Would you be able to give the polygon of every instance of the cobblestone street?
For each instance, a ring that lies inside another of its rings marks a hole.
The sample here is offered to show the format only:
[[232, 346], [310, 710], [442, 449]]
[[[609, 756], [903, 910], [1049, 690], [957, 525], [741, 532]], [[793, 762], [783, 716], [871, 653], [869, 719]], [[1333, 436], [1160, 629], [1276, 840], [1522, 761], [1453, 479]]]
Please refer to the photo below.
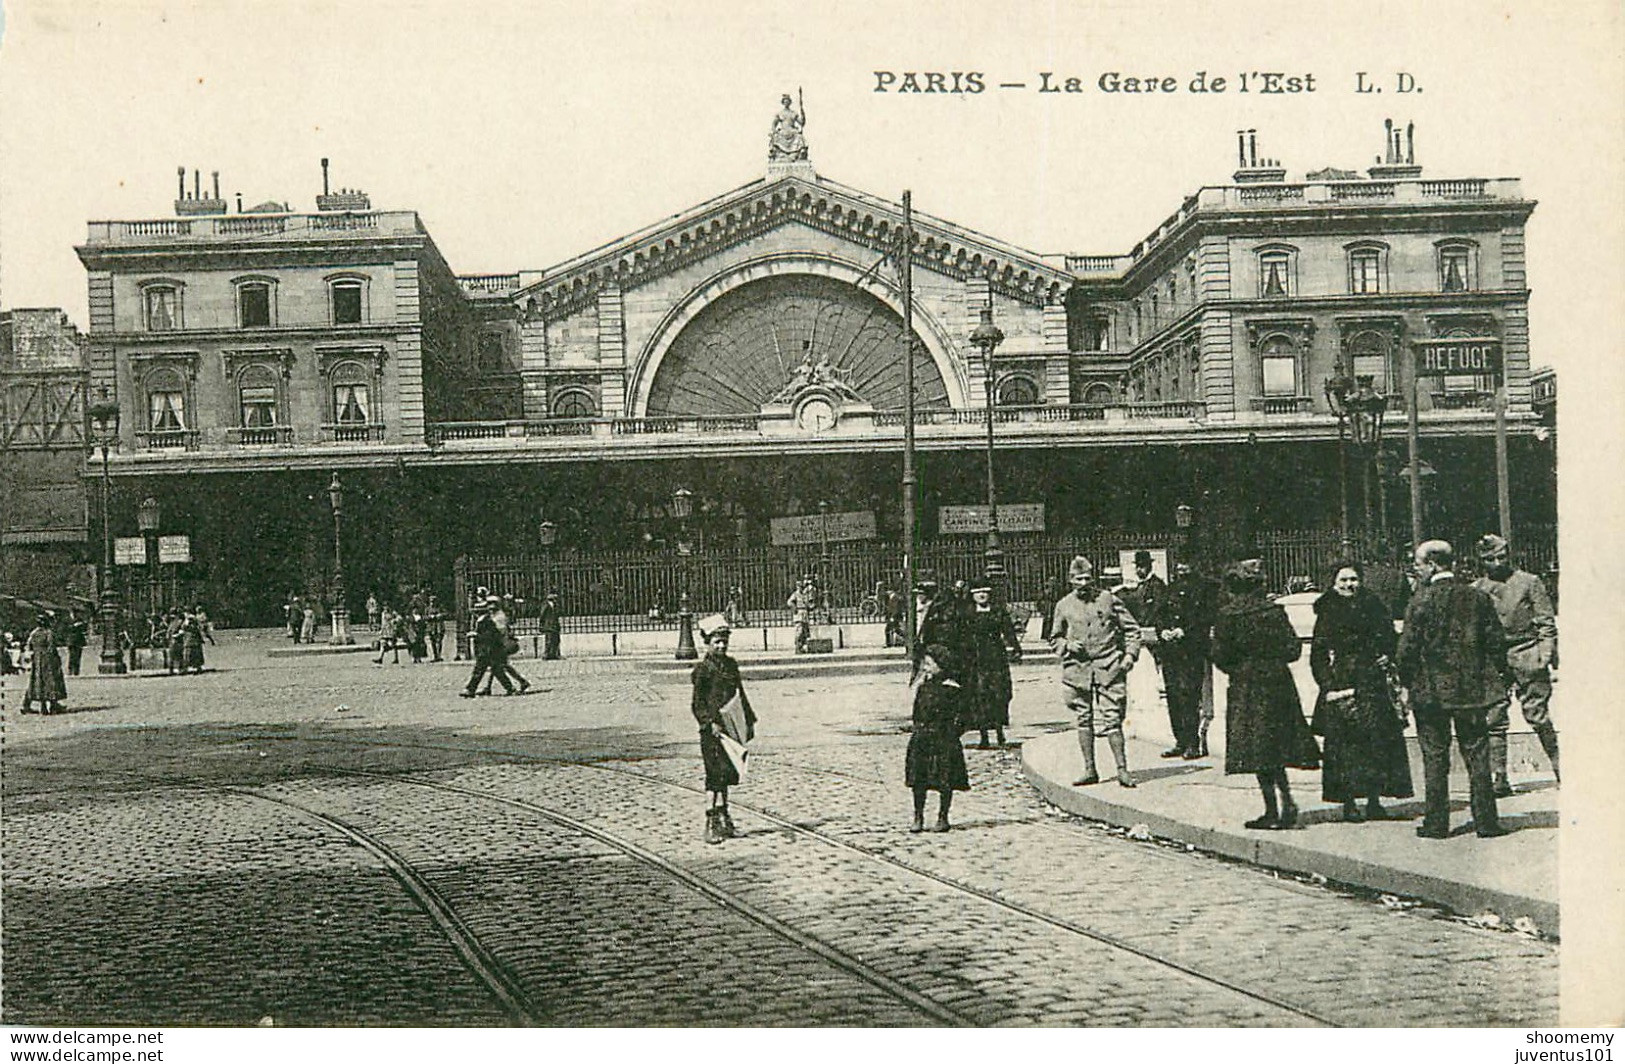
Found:
[[[1018, 750], [966, 750], [974, 789], [955, 798], [952, 833], [908, 834], [909, 796], [901, 782], [909, 697], [903, 675], [762, 681], [749, 687], [761, 721], [750, 778], [732, 796], [741, 837], [713, 847], [702, 840], [705, 798], [687, 690], [630, 661], [516, 662], [534, 686], [524, 697], [459, 700], [463, 666], [375, 666], [362, 654], [266, 659], [264, 641], [227, 638], [202, 677], [79, 678], [65, 716], [18, 717], [8, 692], [4, 725], [4, 1020], [32, 1024], [569, 1025], [1546, 1025], [1557, 1019], [1558, 945], [1470, 926], [1429, 908], [1402, 909], [1105, 829], [1046, 807], [1021, 775]], [[1017, 672], [1013, 741], [1064, 726], [1049, 669]]]

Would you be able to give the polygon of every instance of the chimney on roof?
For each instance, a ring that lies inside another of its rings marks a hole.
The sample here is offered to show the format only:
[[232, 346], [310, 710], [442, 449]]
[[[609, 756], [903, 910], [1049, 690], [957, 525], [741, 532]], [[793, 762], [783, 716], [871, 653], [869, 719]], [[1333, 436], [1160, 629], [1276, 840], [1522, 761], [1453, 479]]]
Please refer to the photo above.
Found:
[[364, 211], [371, 210], [370, 199], [365, 192], [354, 189], [341, 189], [335, 193], [330, 191], [329, 180], [329, 160], [324, 157], [321, 161], [323, 177], [323, 191], [317, 198], [317, 211]]
[[182, 216], [224, 214], [227, 210], [227, 204], [219, 195], [219, 171], [212, 171], [213, 189], [211, 197], [203, 197], [201, 186], [201, 168], [195, 168], [193, 172], [194, 182], [192, 194], [188, 196], [185, 185], [185, 167], [181, 166], [177, 168], [178, 184], [178, 197], [174, 203], [175, 214]]
[[1257, 130], [1238, 131], [1238, 146], [1242, 165], [1232, 176], [1236, 184], [1281, 183], [1285, 178], [1285, 169], [1281, 168], [1278, 159], [1259, 159], [1257, 151]]
[[1384, 126], [1385, 153], [1367, 172], [1372, 179], [1387, 180], [1418, 178], [1422, 172], [1422, 167], [1415, 163], [1414, 144], [1414, 122], [1408, 123], [1404, 131], [1399, 130], [1392, 119], [1385, 119]]

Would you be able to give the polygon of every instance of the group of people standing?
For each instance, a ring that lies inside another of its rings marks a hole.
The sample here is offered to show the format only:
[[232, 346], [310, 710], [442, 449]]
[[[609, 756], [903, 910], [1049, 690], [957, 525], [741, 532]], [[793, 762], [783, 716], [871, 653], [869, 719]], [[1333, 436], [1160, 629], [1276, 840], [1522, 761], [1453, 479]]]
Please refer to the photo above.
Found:
[[379, 604], [375, 596], [370, 595], [367, 602], [369, 622], [378, 634], [377, 642], [378, 656], [373, 663], [383, 666], [385, 653], [393, 653], [393, 664], [400, 664], [400, 653], [403, 648], [407, 650], [413, 664], [442, 661], [446, 624], [446, 617], [435, 594], [420, 590], [412, 594], [404, 611], [398, 611], [389, 603]]
[[155, 612], [148, 617], [148, 647], [162, 650], [165, 669], [168, 674], [201, 673], [204, 665], [204, 643], [215, 643], [212, 624], [203, 606], [198, 605], [192, 608], [173, 607], [165, 613]]

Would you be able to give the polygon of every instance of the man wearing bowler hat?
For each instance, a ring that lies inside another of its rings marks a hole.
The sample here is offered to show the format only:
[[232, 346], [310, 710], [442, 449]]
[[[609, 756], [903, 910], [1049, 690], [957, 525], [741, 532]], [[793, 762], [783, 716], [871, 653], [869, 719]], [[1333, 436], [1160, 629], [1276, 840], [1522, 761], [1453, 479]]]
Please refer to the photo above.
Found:
[[1123, 788], [1136, 786], [1129, 771], [1122, 728], [1126, 707], [1126, 678], [1136, 662], [1142, 645], [1138, 621], [1120, 599], [1095, 583], [1092, 564], [1082, 555], [1073, 558], [1067, 575], [1073, 592], [1056, 604], [1052, 621], [1052, 643], [1062, 663], [1062, 691], [1067, 707], [1076, 715], [1084, 772], [1073, 784], [1081, 787], [1099, 782], [1095, 756], [1095, 738], [1106, 736], [1116, 764], [1118, 781]]

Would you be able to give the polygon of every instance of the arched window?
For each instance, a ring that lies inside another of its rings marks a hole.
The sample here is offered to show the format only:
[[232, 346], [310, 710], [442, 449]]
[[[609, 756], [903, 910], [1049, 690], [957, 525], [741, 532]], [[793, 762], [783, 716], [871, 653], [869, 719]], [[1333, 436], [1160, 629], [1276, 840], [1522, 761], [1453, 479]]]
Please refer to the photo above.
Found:
[[240, 418], [240, 426], [245, 429], [273, 429], [280, 423], [278, 407], [278, 386], [276, 374], [266, 366], [256, 364], [247, 367], [239, 374], [238, 383]]
[[360, 324], [366, 321], [366, 278], [358, 276], [336, 276], [328, 279], [330, 316], [332, 324]]
[[1352, 294], [1379, 294], [1388, 290], [1389, 286], [1386, 282], [1387, 246], [1376, 242], [1364, 242], [1346, 246], [1348, 270], [1348, 291]]
[[179, 371], [171, 369], [158, 369], [149, 374], [144, 382], [147, 404], [147, 430], [152, 433], [181, 432], [188, 428], [185, 394], [185, 381]]
[[1083, 402], [1087, 405], [1109, 405], [1114, 401], [1113, 391], [1110, 385], [1101, 382], [1097, 382], [1088, 386], [1083, 395]]
[[1296, 260], [1296, 249], [1288, 245], [1267, 245], [1257, 249], [1259, 289], [1259, 297], [1270, 298], [1294, 296], [1297, 292], [1295, 264]]
[[1024, 376], [1010, 376], [998, 384], [996, 398], [999, 406], [1026, 406], [1039, 405], [1038, 388], [1034, 381]]
[[243, 328], [268, 327], [275, 324], [274, 280], [264, 277], [248, 277], [235, 280], [238, 325]]
[[372, 371], [360, 363], [347, 361], [335, 365], [330, 372], [330, 381], [332, 394], [332, 422], [342, 428], [363, 428], [374, 420], [370, 402], [371, 394]]
[[1464, 240], [1452, 240], [1436, 243], [1439, 290], [1443, 292], [1461, 292], [1478, 290], [1478, 250], [1475, 242]]
[[576, 419], [596, 417], [598, 413], [597, 406], [590, 392], [581, 388], [569, 388], [561, 391], [554, 396], [552, 406], [552, 414], [555, 419]]
[[1390, 345], [1386, 335], [1373, 329], [1357, 333], [1349, 340], [1348, 349], [1352, 365], [1352, 371], [1355, 378], [1368, 375], [1373, 378], [1373, 385], [1378, 392], [1387, 393], [1390, 388]]
[[1291, 337], [1277, 333], [1266, 338], [1259, 347], [1262, 382], [1262, 393], [1266, 398], [1293, 397], [1300, 395], [1298, 376], [1298, 346]]
[[183, 328], [181, 293], [183, 287], [177, 282], [147, 282], [141, 286], [143, 325], [147, 331], [160, 332], [171, 331]]

